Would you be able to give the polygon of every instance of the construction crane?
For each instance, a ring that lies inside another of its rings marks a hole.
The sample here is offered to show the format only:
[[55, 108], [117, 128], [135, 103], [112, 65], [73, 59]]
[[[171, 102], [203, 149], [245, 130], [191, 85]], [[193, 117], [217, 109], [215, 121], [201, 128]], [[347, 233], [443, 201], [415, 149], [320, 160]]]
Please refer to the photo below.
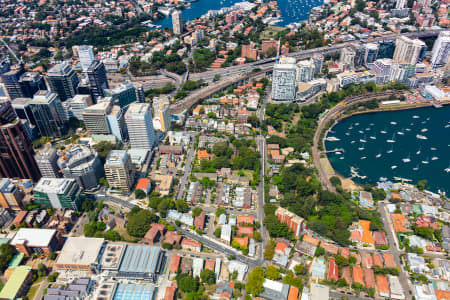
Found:
[[19, 59], [14, 52], [4, 40], [3, 38], [0, 38], [2, 42], [4, 45], [15, 59], [19, 64], [22, 64], [23, 63], [22, 59]]

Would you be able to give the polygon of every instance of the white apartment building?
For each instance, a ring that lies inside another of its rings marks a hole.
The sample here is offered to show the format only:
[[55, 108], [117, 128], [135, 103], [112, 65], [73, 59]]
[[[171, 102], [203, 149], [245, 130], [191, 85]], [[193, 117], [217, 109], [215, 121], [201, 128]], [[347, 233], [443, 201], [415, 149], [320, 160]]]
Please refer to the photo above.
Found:
[[93, 52], [93, 48], [92, 46], [84, 45], [80, 45], [82, 46], [78, 46], [78, 54], [80, 61], [81, 66], [83, 70], [83, 71], [87, 71], [87, 70], [92, 63], [95, 59], [95, 57]]
[[181, 34], [183, 31], [183, 27], [182, 16], [180, 11], [176, 10], [172, 15], [172, 21], [174, 34]]
[[433, 69], [437, 67], [443, 66], [449, 61], [450, 51], [450, 31], [442, 31], [435, 42], [432, 51], [432, 55], [431, 64]]
[[61, 177], [59, 173], [59, 169], [57, 163], [58, 157], [56, 149], [52, 147], [47, 145], [40, 151], [35, 155], [36, 162], [41, 173], [42, 177], [46, 177], [53, 178]]
[[393, 58], [394, 62], [405, 63], [412, 64], [410, 65], [415, 65], [418, 61], [425, 46], [427, 45], [422, 41], [417, 39], [413, 40], [409, 39], [409, 37], [401, 36], [396, 39], [396, 46]]
[[155, 142], [155, 134], [153, 126], [152, 114], [151, 113], [150, 104], [146, 103], [131, 103], [125, 115], [125, 119], [128, 130], [129, 139], [131, 147], [135, 148], [151, 150]]
[[85, 108], [82, 114], [82, 117], [84, 121], [86, 128], [90, 130], [94, 134], [110, 134], [110, 131], [107, 119], [107, 116], [110, 112], [112, 107], [112, 103], [108, 101], [101, 101], [96, 104]]
[[314, 77], [315, 69], [316, 67], [313, 60], [303, 60], [303, 61], [299, 61], [297, 64], [297, 74], [296, 74], [298, 83], [299, 82], [306, 82], [311, 81]]
[[274, 65], [273, 71], [272, 88], [272, 99], [278, 101], [293, 101], [296, 96], [296, 86], [297, 82], [296, 78], [297, 70], [296, 62], [295, 58], [286, 57], [282, 57], [278, 63]]
[[104, 165], [105, 173], [106, 178], [110, 187], [124, 191], [129, 191], [132, 187], [134, 182], [135, 172], [135, 168], [131, 161], [131, 159], [126, 150], [112, 150], [109, 154]]

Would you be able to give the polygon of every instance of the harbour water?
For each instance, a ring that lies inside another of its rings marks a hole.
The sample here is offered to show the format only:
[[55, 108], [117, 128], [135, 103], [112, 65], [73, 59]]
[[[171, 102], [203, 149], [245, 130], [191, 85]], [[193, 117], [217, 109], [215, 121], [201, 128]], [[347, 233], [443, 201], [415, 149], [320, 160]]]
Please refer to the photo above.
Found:
[[450, 194], [450, 105], [439, 109], [431, 107], [391, 112], [381, 112], [368, 114], [356, 115], [343, 120], [333, 127], [327, 136], [326, 146], [327, 150], [340, 149], [344, 150], [328, 154], [328, 158], [336, 172], [345, 177], [357, 176], [352, 178], [355, 182], [374, 184], [382, 178], [394, 181], [399, 178], [409, 179], [414, 184], [423, 179], [428, 179], [427, 187], [434, 192], [443, 191]]
[[[282, 17], [282, 22], [275, 24], [278, 26], [285, 26], [292, 23], [299, 23], [308, 19], [309, 15], [311, 9], [322, 4], [324, 0], [278, 0], [278, 4]], [[190, 8], [182, 10], [182, 18], [186, 21], [190, 21], [205, 14], [210, 10], [218, 10], [223, 7], [229, 7], [244, 0], [199, 0], [191, 3]], [[171, 17], [169, 16], [155, 22], [156, 25], [160, 25], [162, 27], [171, 27], [172, 25]]]

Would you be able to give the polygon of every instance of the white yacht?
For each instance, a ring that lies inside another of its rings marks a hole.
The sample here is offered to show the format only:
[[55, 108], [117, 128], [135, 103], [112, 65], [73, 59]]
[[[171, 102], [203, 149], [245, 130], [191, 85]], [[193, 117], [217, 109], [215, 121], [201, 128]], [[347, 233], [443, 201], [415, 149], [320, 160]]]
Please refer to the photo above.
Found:
[[425, 140], [429, 139], [427, 137], [423, 135], [418, 134], [417, 133], [416, 138], [424, 140]]

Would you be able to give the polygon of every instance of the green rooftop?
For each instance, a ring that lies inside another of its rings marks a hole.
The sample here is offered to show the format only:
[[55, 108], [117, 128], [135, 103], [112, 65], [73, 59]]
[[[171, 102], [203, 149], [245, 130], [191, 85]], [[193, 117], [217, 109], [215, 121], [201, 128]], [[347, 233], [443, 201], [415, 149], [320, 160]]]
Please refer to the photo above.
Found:
[[17, 253], [12, 259], [9, 264], [9, 268], [14, 268], [19, 266], [23, 259], [25, 255], [22, 253]]
[[13, 273], [9, 279], [4, 286], [0, 293], [0, 299], [12, 299], [10, 300], [16, 299], [16, 296], [20, 289], [23, 283], [26, 279], [28, 275], [31, 271], [31, 268], [27, 266], [19, 266], [15, 268]]

